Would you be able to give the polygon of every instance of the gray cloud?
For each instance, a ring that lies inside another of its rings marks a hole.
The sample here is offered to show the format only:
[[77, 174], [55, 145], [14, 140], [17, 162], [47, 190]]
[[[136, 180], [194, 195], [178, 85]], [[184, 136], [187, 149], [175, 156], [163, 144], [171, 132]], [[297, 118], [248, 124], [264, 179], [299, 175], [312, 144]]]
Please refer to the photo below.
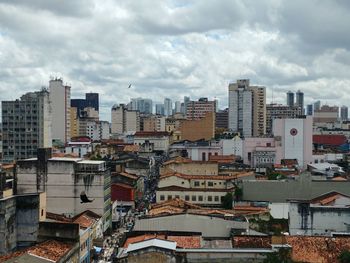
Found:
[[[102, 118], [109, 120], [109, 107], [115, 103], [128, 102], [131, 97], [149, 97], [156, 101], [162, 101], [165, 96], [179, 101], [185, 94], [195, 98], [206, 96], [219, 99], [221, 108], [227, 106], [227, 84], [239, 78], [250, 78], [252, 83], [266, 86], [268, 90], [268, 101], [272, 99], [272, 87], [274, 102], [285, 102], [285, 91], [303, 89], [307, 103], [320, 99], [329, 103], [346, 104], [349, 100], [350, 38], [347, 28], [350, 23], [348, 14], [350, 7], [347, 1], [283, 1], [279, 0], [265, 1], [239, 1], [225, 0], [219, 1], [149, 0], [129, 1], [123, 0], [89, 1], [77, 0], [68, 2], [36, 0], [1, 0], [0, 5], [0, 90], [2, 100], [18, 98], [22, 93], [47, 85], [50, 76], [62, 76], [67, 83], [72, 85], [72, 97], [82, 96], [84, 92], [94, 91], [101, 92]], [[130, 83], [134, 84], [132, 89], [125, 89]]]

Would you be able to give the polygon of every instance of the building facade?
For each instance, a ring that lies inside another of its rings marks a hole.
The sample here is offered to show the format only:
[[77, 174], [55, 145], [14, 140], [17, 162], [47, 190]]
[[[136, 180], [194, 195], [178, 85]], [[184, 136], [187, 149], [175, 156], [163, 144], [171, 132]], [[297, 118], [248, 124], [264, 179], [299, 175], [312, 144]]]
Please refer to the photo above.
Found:
[[129, 132], [135, 132], [140, 131], [140, 112], [136, 110], [128, 110], [124, 104], [119, 104], [121, 105], [114, 105], [111, 110], [111, 133], [114, 134], [121, 134]]
[[58, 140], [62, 141], [64, 143], [69, 142], [71, 133], [70, 120], [70, 114], [71, 102], [70, 93], [71, 87], [63, 84], [62, 79], [56, 78], [57, 79], [50, 80], [49, 83], [50, 100], [52, 109], [52, 138]]
[[186, 115], [186, 119], [191, 120], [195, 120], [200, 119], [206, 116], [208, 114], [206, 113], [211, 113], [215, 114], [216, 106], [215, 107], [216, 103], [215, 101], [210, 101], [206, 98], [201, 98], [197, 101], [189, 101], [187, 104]]
[[49, 98], [49, 92], [44, 89], [41, 91], [28, 93], [22, 96], [19, 100], [11, 101], [2, 101], [2, 123], [3, 127], [2, 131], [3, 141], [2, 149], [3, 155], [3, 162], [8, 163], [20, 159], [35, 157], [37, 154], [37, 148], [51, 147], [52, 143], [52, 123], [51, 106]]
[[265, 87], [255, 86], [250, 86], [248, 79], [239, 80], [235, 83], [229, 83], [229, 129], [235, 132], [239, 132], [244, 137], [260, 136], [266, 134], [266, 91]]
[[302, 115], [302, 111], [300, 107], [298, 106], [289, 106], [277, 104], [267, 104], [266, 107], [266, 133], [270, 135], [272, 134], [272, 130], [273, 120], [276, 119], [284, 119], [289, 118], [291, 119], [300, 117]]

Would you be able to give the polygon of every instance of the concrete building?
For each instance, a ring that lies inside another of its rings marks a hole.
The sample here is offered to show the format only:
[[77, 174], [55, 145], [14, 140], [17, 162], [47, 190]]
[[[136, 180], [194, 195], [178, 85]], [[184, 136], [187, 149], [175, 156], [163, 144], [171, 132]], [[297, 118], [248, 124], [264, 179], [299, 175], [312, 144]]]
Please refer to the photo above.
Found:
[[222, 150], [222, 154], [225, 155], [229, 155], [233, 154], [235, 156], [243, 158], [243, 141], [238, 135], [231, 139], [222, 139], [221, 138], [220, 143]]
[[181, 102], [180, 101], [176, 101], [175, 104], [174, 113], [181, 113]]
[[186, 117], [186, 119], [191, 120], [195, 120], [200, 119], [204, 117], [209, 113], [213, 113], [215, 115], [216, 106], [216, 102], [214, 101], [210, 101], [206, 98], [201, 98], [197, 101], [191, 101], [187, 102]]
[[165, 98], [164, 101], [164, 115], [166, 116], [170, 116], [174, 113], [172, 112], [173, 110], [172, 100], [168, 98]]
[[103, 218], [104, 232], [111, 226], [111, 201], [110, 182], [111, 184], [110, 172], [104, 161], [100, 161], [84, 160], [80, 158], [51, 158], [47, 155], [41, 157], [18, 161], [16, 167], [17, 191], [21, 194], [46, 192], [47, 207], [47, 211], [58, 214], [62, 214], [69, 217], [72, 217], [89, 209]]
[[57, 78], [50, 80], [49, 85], [50, 99], [52, 110], [52, 138], [58, 140], [62, 141], [64, 143], [69, 142], [71, 133], [70, 112], [71, 104], [70, 91], [71, 87], [63, 84], [62, 79]]
[[121, 105], [114, 105], [111, 110], [111, 133], [114, 134], [121, 134], [129, 132], [135, 132], [140, 131], [140, 112], [137, 110], [128, 110], [124, 104], [119, 104]]
[[294, 94], [292, 91], [288, 91], [287, 94], [287, 106], [292, 107], [295, 105]]
[[228, 124], [229, 112], [228, 108], [224, 110], [218, 110], [216, 113], [216, 128], [224, 129], [227, 130], [228, 128]]
[[152, 147], [152, 150], [158, 152], [162, 152], [167, 153], [169, 148], [170, 142], [170, 136], [168, 132], [147, 132], [144, 131], [140, 132], [136, 132], [134, 136], [134, 144], [136, 144], [143, 147], [147, 144], [150, 147]]
[[71, 127], [71, 131], [70, 138], [76, 137], [79, 136], [79, 125], [78, 123], [79, 119], [77, 113], [78, 115], [78, 109], [75, 107], [71, 107], [70, 112]]
[[326, 193], [309, 200], [301, 200], [293, 199], [289, 201], [289, 233], [292, 235], [305, 235], [330, 236], [337, 233], [350, 233], [350, 212], [349, 208], [350, 204], [350, 196], [333, 191], [332, 192]]
[[266, 91], [265, 87], [255, 86], [250, 86], [248, 78], [243, 80], [239, 80], [235, 83], [230, 83], [228, 88], [229, 92], [229, 129], [235, 132], [239, 132], [242, 136], [247, 137], [257, 137], [266, 134]]
[[158, 115], [154, 115], [156, 116], [150, 116], [144, 119], [143, 124], [143, 131], [165, 131], [165, 127], [166, 117]]
[[303, 115], [304, 113], [304, 93], [299, 90], [296, 93], [296, 101], [295, 105], [301, 108], [301, 111]]
[[133, 98], [135, 99], [131, 99], [131, 109], [128, 110], [138, 111], [143, 114], [152, 114], [153, 112], [153, 103], [151, 99], [137, 98]]
[[347, 121], [348, 119], [348, 107], [344, 106], [343, 105], [340, 109], [340, 117], [342, 121]]
[[209, 140], [215, 137], [215, 112], [208, 112], [205, 117], [199, 119], [187, 120], [183, 120], [180, 122], [180, 126], [178, 130], [179, 132], [179, 140], [188, 140], [193, 141], [202, 139], [207, 140]]
[[85, 136], [90, 137], [93, 141], [97, 141], [106, 140], [110, 138], [110, 127], [109, 122], [105, 121], [88, 121], [86, 125], [86, 130], [85, 134], [80, 133], [79, 136]]
[[217, 162], [205, 161], [193, 161], [193, 160], [181, 157], [177, 157], [166, 162], [160, 167], [160, 174], [163, 175], [170, 173], [175, 172], [182, 174], [191, 175], [219, 175], [219, 167]]
[[243, 163], [252, 167], [264, 167], [273, 165], [276, 161], [276, 155], [275, 142], [274, 138], [266, 138], [252, 137], [250, 138], [245, 138], [242, 143], [243, 143], [243, 156], [242, 154]]
[[319, 127], [327, 127], [327, 123], [336, 123], [339, 117], [339, 110], [338, 106], [332, 106], [324, 105], [319, 109], [314, 108], [314, 116], [313, 123], [314, 121], [314, 126]]
[[165, 113], [165, 109], [164, 104], [156, 104], [156, 114], [159, 115], [163, 115], [164, 117]]
[[18, 100], [12, 101], [2, 101], [2, 142], [3, 162], [8, 163], [20, 159], [30, 158], [36, 156], [38, 148], [47, 147], [51, 147], [52, 143], [52, 122], [51, 107], [49, 99], [49, 94], [47, 90], [43, 89], [42, 91], [36, 92], [31, 92], [24, 95]]
[[292, 119], [300, 117], [302, 115], [302, 111], [300, 107], [298, 106], [289, 106], [278, 104], [267, 104], [266, 107], [266, 134], [271, 135], [272, 135], [272, 131], [273, 121], [275, 119], [285, 119], [287, 118]]
[[297, 159], [299, 166], [306, 169], [307, 165], [312, 162], [312, 116], [306, 116], [305, 118], [297, 119], [276, 119], [273, 123], [273, 132], [275, 140], [276, 156], [276, 163], [280, 163], [282, 159]]
[[77, 108], [77, 115], [80, 116], [82, 111], [84, 111], [85, 108], [93, 108], [98, 114], [99, 110], [99, 94], [97, 93], [86, 93], [85, 95], [85, 99], [71, 99], [71, 107]]
[[313, 104], [308, 104], [306, 108], [306, 115], [311, 116], [313, 115]]
[[314, 103], [313, 105], [314, 111], [319, 110], [320, 110], [321, 106], [321, 101], [319, 100], [315, 102]]

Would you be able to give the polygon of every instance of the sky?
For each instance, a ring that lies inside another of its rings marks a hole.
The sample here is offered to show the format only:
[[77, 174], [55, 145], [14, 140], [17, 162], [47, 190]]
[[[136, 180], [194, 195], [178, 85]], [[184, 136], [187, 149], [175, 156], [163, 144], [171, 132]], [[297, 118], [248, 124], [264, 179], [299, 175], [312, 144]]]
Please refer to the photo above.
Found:
[[109, 121], [112, 104], [129, 102], [132, 97], [146, 97], [160, 103], [166, 96], [175, 100], [183, 100], [183, 96], [190, 96], [192, 100], [200, 97], [217, 98], [221, 109], [228, 105], [228, 84], [242, 78], [250, 79], [250, 83], [267, 87], [267, 102], [286, 103], [286, 91], [304, 91], [306, 104], [319, 100], [324, 104], [350, 106], [350, 1], [342, 0], [295, 0], [291, 1], [271, 0], [248, 0], [244, 1], [224, 0], [106, 0], [102, 1], [92, 0], [48, 1], [44, 0], [0, 0], [0, 100], [13, 100], [30, 91], [40, 90], [41, 86], [47, 86], [51, 77], [60, 77], [71, 87], [71, 98], [83, 98], [85, 92], [100, 92], [100, 118]]

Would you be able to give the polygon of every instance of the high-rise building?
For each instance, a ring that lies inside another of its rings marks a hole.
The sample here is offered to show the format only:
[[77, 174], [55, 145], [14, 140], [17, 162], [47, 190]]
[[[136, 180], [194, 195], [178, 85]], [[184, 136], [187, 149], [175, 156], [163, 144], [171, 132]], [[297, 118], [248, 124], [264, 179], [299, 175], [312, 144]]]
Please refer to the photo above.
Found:
[[180, 113], [181, 111], [181, 102], [180, 101], [176, 101], [175, 104], [175, 112], [173, 113]]
[[314, 126], [319, 127], [327, 127], [327, 123], [333, 123], [337, 121], [339, 116], [339, 107], [337, 106], [332, 106], [324, 105], [318, 110], [314, 110], [314, 115], [313, 120]]
[[237, 83], [230, 83], [228, 88], [229, 90], [229, 129], [235, 132], [238, 132], [245, 137], [260, 136], [265, 134], [266, 130], [266, 91], [265, 87], [259, 86], [250, 86], [248, 78], [241, 80], [237, 80]]
[[201, 98], [197, 101], [191, 101], [187, 102], [186, 119], [190, 120], [194, 120], [202, 118], [206, 116], [208, 112], [209, 112], [213, 113], [213, 117], [215, 121], [215, 109], [216, 109], [215, 105], [216, 105], [215, 101], [209, 101], [208, 98]]
[[276, 104], [267, 104], [266, 107], [266, 134], [271, 135], [272, 133], [273, 121], [277, 119], [293, 119], [298, 118], [302, 115], [301, 108], [297, 106], [291, 106]]
[[45, 89], [38, 92], [31, 92], [24, 95], [18, 100], [12, 101], [2, 101], [2, 113], [3, 135], [3, 144], [2, 148], [3, 154], [3, 162], [8, 163], [16, 160], [37, 157], [37, 148], [46, 148], [52, 146], [51, 127], [52, 123], [51, 108], [49, 97], [49, 92]]
[[228, 129], [228, 108], [224, 109], [226, 110], [220, 110], [217, 112], [216, 113], [216, 128]]
[[153, 103], [151, 99], [137, 98], [135, 98], [131, 99], [130, 107], [132, 108], [128, 107], [131, 110], [136, 110], [140, 112], [142, 114], [152, 114], [153, 112]]
[[77, 108], [77, 115], [80, 116], [82, 111], [84, 111], [85, 108], [92, 108], [97, 112], [99, 112], [99, 94], [97, 93], [86, 93], [85, 95], [85, 99], [71, 99], [71, 107], [73, 107]]
[[156, 114], [159, 115], [165, 115], [165, 111], [164, 104], [156, 104]]
[[340, 110], [340, 112], [341, 120], [346, 121], [348, 120], [348, 107], [344, 106], [342, 106]]
[[314, 112], [320, 110], [321, 106], [321, 103], [319, 99], [318, 101], [317, 101], [313, 104], [314, 106]]
[[306, 111], [306, 115], [311, 116], [313, 115], [313, 104], [308, 104], [307, 107]]
[[187, 105], [190, 101], [190, 97], [186, 96], [184, 96], [184, 112], [183, 112], [186, 117], [187, 111]]
[[65, 143], [70, 140], [70, 110], [71, 104], [70, 91], [71, 87], [64, 85], [62, 79], [55, 78], [57, 79], [50, 80], [49, 84], [50, 98], [52, 110], [52, 138], [57, 140], [57, 139]]
[[302, 115], [303, 114], [305, 113], [304, 106], [304, 93], [299, 90], [296, 93], [296, 106], [300, 107], [302, 111]]
[[287, 106], [294, 106], [295, 102], [294, 101], [294, 93], [292, 91], [288, 91], [287, 94]]
[[122, 134], [128, 132], [133, 132], [140, 131], [140, 112], [136, 110], [128, 110], [124, 104], [119, 104], [121, 105], [114, 105], [111, 110], [111, 133], [114, 134]]
[[165, 98], [164, 101], [164, 112], [165, 116], [171, 116], [172, 114], [173, 107], [172, 102], [172, 100], [168, 98]]

